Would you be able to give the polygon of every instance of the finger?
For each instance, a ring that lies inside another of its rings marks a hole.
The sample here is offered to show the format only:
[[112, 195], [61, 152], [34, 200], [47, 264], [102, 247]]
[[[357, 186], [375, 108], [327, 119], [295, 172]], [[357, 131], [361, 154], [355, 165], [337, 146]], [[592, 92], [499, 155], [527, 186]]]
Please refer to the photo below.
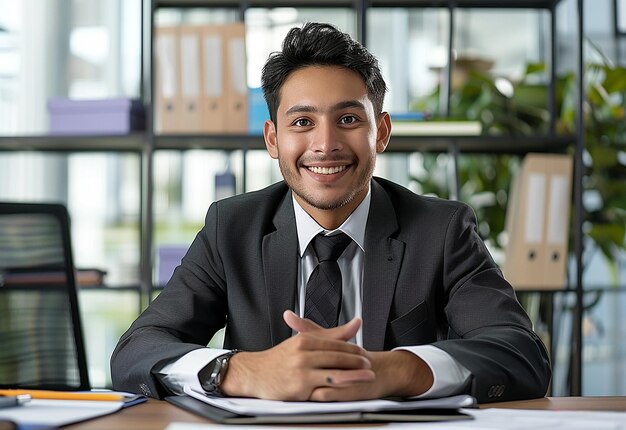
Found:
[[370, 369], [335, 370], [324, 369], [314, 372], [314, 378], [317, 382], [317, 387], [326, 387], [339, 388], [352, 386], [356, 384], [370, 383], [376, 380], [375, 373]]
[[284, 320], [289, 327], [293, 330], [299, 333], [308, 332], [318, 330], [322, 330], [324, 329], [312, 321], [308, 319], [302, 318], [297, 315], [293, 312], [289, 310], [286, 310], [283, 315]]
[[299, 333], [309, 333], [314, 332], [323, 333], [324, 336], [339, 340], [347, 341], [355, 336], [361, 326], [361, 319], [355, 318], [347, 323], [330, 329], [324, 329], [309, 319], [305, 319], [300, 317], [291, 311], [288, 310], [284, 312], [283, 317], [287, 325], [295, 331]]
[[289, 339], [290, 343], [296, 351], [315, 351], [323, 353], [334, 352], [340, 352], [348, 354], [352, 354], [369, 358], [367, 351], [355, 344], [349, 343], [343, 340], [334, 339], [319, 335], [319, 331], [312, 333], [303, 333]]
[[353, 318], [352, 320], [345, 324], [334, 328], [329, 330], [332, 332], [332, 337], [336, 336], [337, 339], [347, 341], [356, 336], [356, 335], [362, 324], [361, 319], [357, 318]]
[[310, 401], [321, 402], [352, 401], [363, 400], [373, 398], [368, 394], [369, 390], [364, 389], [363, 384], [354, 384], [349, 386], [333, 387], [326, 386], [317, 388], [312, 391], [309, 398]]
[[309, 351], [300, 358], [301, 365], [304, 367], [314, 369], [370, 369], [372, 365], [369, 359], [365, 356], [358, 354], [330, 351]]

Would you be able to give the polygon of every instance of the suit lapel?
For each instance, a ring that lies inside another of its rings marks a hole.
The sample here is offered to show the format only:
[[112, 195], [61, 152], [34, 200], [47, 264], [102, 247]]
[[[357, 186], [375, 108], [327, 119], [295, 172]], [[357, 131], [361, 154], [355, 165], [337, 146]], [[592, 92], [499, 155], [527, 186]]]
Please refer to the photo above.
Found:
[[297, 247], [298, 243], [294, 213], [291, 193], [288, 192], [280, 204], [273, 221], [277, 229], [263, 237], [262, 251], [263, 265], [265, 277], [265, 284], [268, 300], [268, 314], [270, 321], [270, 333], [272, 345], [276, 345], [291, 336], [291, 329], [285, 324], [282, 315], [285, 310], [293, 310], [295, 306], [297, 283], [298, 251]]
[[365, 349], [375, 351], [382, 350], [384, 346], [386, 329], [391, 305], [403, 257], [405, 246], [404, 242], [391, 237], [399, 229], [394, 208], [387, 194], [382, 187], [372, 180], [372, 195], [365, 236], [365, 253], [363, 285], [363, 340]]

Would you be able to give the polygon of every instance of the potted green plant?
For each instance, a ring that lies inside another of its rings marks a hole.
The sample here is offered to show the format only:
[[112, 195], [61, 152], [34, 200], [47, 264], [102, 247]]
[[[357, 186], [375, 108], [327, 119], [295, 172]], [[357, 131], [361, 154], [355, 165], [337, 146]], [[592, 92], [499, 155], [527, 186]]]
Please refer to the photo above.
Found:
[[[591, 252], [602, 252], [611, 268], [613, 280], [618, 281], [618, 253], [625, 251], [626, 219], [626, 68], [612, 64], [604, 57], [599, 57], [604, 61], [587, 64], [585, 75], [585, 88], [586, 98], [584, 102], [585, 124], [584, 185], [585, 230], [586, 262]], [[484, 134], [520, 136], [545, 135], [549, 131], [548, 85], [535, 83], [546, 73], [545, 64], [528, 64], [522, 79], [511, 84], [510, 91], [503, 90], [504, 86], [486, 70], [468, 70], [465, 74], [464, 82], [451, 93], [450, 116], [482, 121]], [[519, 158], [511, 155], [462, 155], [458, 165], [461, 188], [460, 199], [472, 205], [477, 213], [480, 233], [496, 253], [503, 248], [504, 217], [512, 175], [519, 168]], [[558, 78], [556, 83], [557, 121], [556, 134], [569, 135], [575, 134], [575, 75], [571, 73]], [[423, 173], [412, 178], [420, 192], [448, 198], [450, 187], [444, 176], [432, 174], [443, 162], [438, 154], [423, 154]], [[439, 89], [438, 89], [429, 97], [414, 104], [416, 110], [438, 110]]]

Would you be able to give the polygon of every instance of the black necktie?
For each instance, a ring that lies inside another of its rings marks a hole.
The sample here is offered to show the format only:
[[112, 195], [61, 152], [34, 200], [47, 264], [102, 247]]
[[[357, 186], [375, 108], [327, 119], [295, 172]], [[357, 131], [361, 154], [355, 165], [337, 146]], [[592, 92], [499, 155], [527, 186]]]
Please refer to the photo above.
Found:
[[318, 264], [313, 271], [307, 283], [306, 292], [304, 317], [312, 320], [322, 327], [329, 328], [337, 326], [339, 313], [341, 308], [342, 286], [342, 281], [340, 269], [336, 261], [351, 241], [350, 237], [343, 233], [330, 236], [318, 235], [313, 239], [313, 247], [318, 259]]

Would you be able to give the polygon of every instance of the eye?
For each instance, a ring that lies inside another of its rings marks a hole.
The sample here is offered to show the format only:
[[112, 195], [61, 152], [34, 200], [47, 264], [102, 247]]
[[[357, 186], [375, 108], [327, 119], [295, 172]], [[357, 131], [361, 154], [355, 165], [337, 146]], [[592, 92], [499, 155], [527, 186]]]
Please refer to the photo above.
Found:
[[358, 118], [353, 115], [345, 115], [347, 116], [343, 116], [339, 121], [340, 124], [348, 125], [351, 124], [358, 122]]
[[311, 121], [305, 118], [299, 118], [293, 122], [293, 125], [299, 127], [306, 127], [311, 125], [312, 124]]

